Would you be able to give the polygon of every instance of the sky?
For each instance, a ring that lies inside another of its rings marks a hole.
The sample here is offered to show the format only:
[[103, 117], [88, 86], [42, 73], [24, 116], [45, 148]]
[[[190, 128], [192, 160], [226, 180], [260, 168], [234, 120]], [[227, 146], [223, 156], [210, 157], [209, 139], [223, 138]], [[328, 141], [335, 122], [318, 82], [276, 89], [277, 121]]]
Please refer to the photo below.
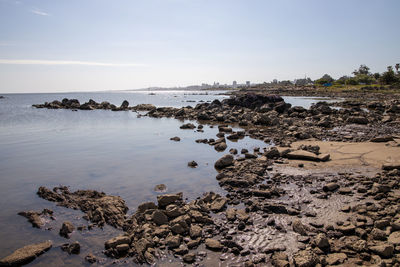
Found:
[[153, 87], [173, 87], [216, 82], [231, 84], [235, 80], [239, 83], [250, 81], [254, 83], [309, 77], [316, 79], [327, 73], [336, 78], [349, 74], [361, 64], [369, 66], [372, 72], [383, 72], [388, 65], [400, 63], [400, 36], [399, 27], [400, 1], [394, 0], [176, 0], [0, 0], [0, 93], [57, 92], [117, 90]]

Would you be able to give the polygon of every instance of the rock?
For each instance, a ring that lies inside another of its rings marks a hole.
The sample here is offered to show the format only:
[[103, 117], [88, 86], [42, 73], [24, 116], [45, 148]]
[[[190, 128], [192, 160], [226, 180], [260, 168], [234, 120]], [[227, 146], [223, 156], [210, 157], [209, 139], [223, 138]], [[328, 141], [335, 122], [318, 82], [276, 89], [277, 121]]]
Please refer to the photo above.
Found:
[[370, 233], [371, 237], [375, 240], [386, 240], [387, 236], [386, 238], [386, 232], [377, 228], [373, 228]]
[[234, 161], [234, 159], [232, 155], [228, 154], [226, 154], [215, 162], [215, 168], [220, 169], [233, 165]]
[[50, 241], [46, 241], [44, 242], [25, 246], [16, 250], [10, 255], [0, 260], [0, 266], [20, 266], [28, 263], [34, 260], [34, 259], [50, 249], [52, 246], [52, 242]]
[[354, 116], [352, 117], [350, 117], [347, 119], [347, 123], [361, 124], [365, 124], [364, 125], [369, 123], [369, 121], [366, 117]]
[[129, 251], [130, 247], [128, 244], [119, 244], [121, 245], [117, 245], [116, 248], [115, 248], [119, 255], [124, 255]]
[[378, 136], [373, 138], [369, 141], [372, 142], [385, 142], [394, 141], [394, 138], [391, 136]]
[[129, 106], [129, 102], [126, 100], [124, 100], [121, 105], [120, 108], [123, 109], [127, 109]]
[[394, 249], [393, 245], [387, 244], [384, 244], [380, 245], [369, 247], [370, 251], [384, 258], [387, 258], [392, 257]]
[[122, 228], [125, 222], [125, 215], [128, 210], [124, 200], [120, 197], [107, 195], [105, 193], [92, 190], [78, 190], [74, 192], [70, 192], [67, 186], [60, 186], [50, 190], [44, 187], [40, 187], [37, 193], [40, 197], [50, 201], [57, 202], [59, 206], [76, 209], [79, 209], [86, 213], [87, 218], [93, 223], [99, 226], [103, 226], [106, 223], [117, 228]]
[[143, 111], [151, 111], [156, 109], [156, 106], [152, 104], [139, 104], [133, 107], [134, 110]]
[[180, 126], [180, 129], [194, 129], [197, 127], [195, 125], [191, 123], [186, 123], [188, 124], [182, 124], [184, 125]]
[[237, 149], [236, 149], [233, 148], [229, 150], [229, 154], [230, 153], [234, 155], [236, 155], [238, 153]]
[[273, 266], [278, 267], [288, 267], [290, 266], [288, 257], [286, 253], [282, 252], [275, 252], [272, 257], [272, 261]]
[[157, 210], [155, 210], [152, 215], [152, 219], [157, 225], [161, 225], [169, 223], [168, 222], [168, 218], [163, 211]]
[[189, 263], [193, 263], [195, 260], [195, 254], [193, 253], [189, 253], [185, 255], [182, 258], [184, 262]]
[[170, 138], [170, 140], [174, 141], [178, 141], [177, 142], [181, 140], [178, 136], [177, 136]]
[[131, 239], [127, 236], [117, 236], [105, 242], [105, 249], [114, 248], [115, 248], [119, 245], [124, 244], [129, 244], [131, 243]]
[[157, 199], [159, 207], [165, 207], [178, 201], [182, 201], [183, 194], [181, 191], [180, 193], [174, 194], [166, 194], [158, 196], [157, 195]]
[[400, 245], [400, 231], [396, 231], [398, 232], [394, 232], [390, 234], [388, 238], [388, 242], [392, 244], [397, 246]]
[[176, 235], [177, 236], [171, 235], [166, 238], [166, 244], [167, 244], [169, 248], [175, 248], [179, 247], [180, 243], [181, 245], [181, 240], [180, 236]]
[[384, 165], [383, 163], [382, 169], [384, 170], [388, 170], [399, 169], [400, 171], [400, 163], [385, 163]]
[[217, 144], [214, 146], [214, 149], [217, 151], [224, 151], [227, 147], [226, 143], [224, 142], [222, 142]]
[[64, 251], [68, 252], [68, 254], [79, 254], [80, 252], [80, 243], [77, 241], [71, 244], [65, 244], [61, 246], [61, 249]]
[[323, 191], [328, 192], [332, 192], [338, 189], [339, 187], [340, 186], [336, 183], [333, 182], [326, 184], [323, 186]]
[[165, 184], [158, 184], [160, 185], [156, 185], [154, 189], [154, 191], [159, 192], [164, 192], [168, 189], [167, 188]]
[[197, 162], [193, 161], [189, 162], [188, 161], [188, 166], [192, 168], [194, 168], [198, 166]]
[[328, 239], [325, 234], [321, 233], [320, 233], [315, 237], [314, 241], [315, 245], [322, 250], [324, 250], [329, 249], [330, 245]]
[[195, 239], [199, 237], [202, 237], [202, 228], [198, 225], [192, 224], [190, 228], [190, 237], [193, 239]]
[[293, 259], [295, 266], [300, 267], [313, 267], [317, 265], [319, 261], [317, 255], [315, 255], [312, 251], [308, 250], [302, 250], [298, 252], [293, 256]]
[[72, 233], [75, 228], [71, 222], [66, 221], [66, 222], [63, 223], [61, 228], [59, 232], [60, 235], [66, 238], [69, 238], [69, 234]]
[[33, 227], [38, 228], [42, 228], [44, 225], [45, 224], [43, 219], [42, 218], [43, 215], [52, 215], [53, 213], [51, 210], [45, 209], [41, 212], [30, 211], [24, 212], [19, 212], [18, 215], [22, 216], [28, 219], [28, 220], [32, 225]]
[[336, 227], [336, 231], [337, 230], [341, 232], [345, 235], [350, 235], [354, 234], [356, 228], [353, 224], [349, 224], [347, 225], [343, 225]]
[[147, 210], [152, 209], [157, 209], [157, 205], [153, 202], [146, 202], [144, 203], [143, 203], [139, 205], [137, 210], [139, 213], [143, 213]]
[[226, 198], [220, 197], [218, 198], [217, 198], [211, 203], [210, 208], [212, 211], [216, 212], [220, 211], [225, 208], [225, 207], [227, 203], [227, 202]]
[[308, 227], [303, 224], [300, 220], [296, 219], [297, 220], [293, 221], [292, 226], [294, 232], [299, 233], [299, 234], [304, 236], [308, 235], [309, 229]]
[[205, 244], [208, 249], [216, 251], [220, 251], [223, 247], [221, 243], [217, 240], [209, 238], [208, 238], [205, 240]]
[[347, 255], [344, 253], [330, 253], [332, 254], [328, 254], [326, 258], [326, 263], [329, 265], [336, 265], [344, 263], [344, 262], [347, 258]]
[[263, 155], [267, 157], [269, 159], [275, 159], [280, 157], [280, 153], [278, 149], [276, 147], [272, 147], [270, 148], [266, 151], [265, 152]]
[[317, 161], [324, 161], [328, 160], [330, 156], [329, 154], [317, 155], [311, 152], [303, 150], [295, 150], [297, 151], [292, 151], [286, 154], [286, 157], [290, 159], [302, 160]]
[[91, 253], [89, 253], [89, 254], [85, 256], [85, 260], [90, 263], [92, 264], [96, 262], [97, 260], [97, 258]]

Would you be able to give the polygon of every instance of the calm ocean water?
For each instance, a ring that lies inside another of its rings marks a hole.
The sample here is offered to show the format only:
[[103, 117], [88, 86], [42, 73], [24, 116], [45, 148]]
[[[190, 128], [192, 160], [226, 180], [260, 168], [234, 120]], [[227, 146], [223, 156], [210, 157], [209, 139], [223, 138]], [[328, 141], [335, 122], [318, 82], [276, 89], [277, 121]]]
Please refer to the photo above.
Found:
[[[117, 230], [107, 227], [84, 232], [74, 232], [69, 242], [77, 240], [82, 244], [81, 255], [70, 256], [56, 247], [68, 241], [57, 234], [63, 221], [70, 220], [77, 226], [88, 224], [81, 219], [83, 213], [56, 206], [52, 203], [38, 198], [36, 192], [39, 186], [53, 187], [59, 185], [69, 185], [72, 190], [81, 189], [93, 189], [120, 196], [125, 200], [132, 213], [137, 205], [144, 201], [155, 201], [157, 194], [153, 190], [154, 186], [161, 183], [167, 184], [168, 192], [184, 192], [184, 196], [192, 199], [207, 191], [222, 193], [215, 178], [216, 172], [213, 166], [214, 162], [231, 148], [242, 148], [267, 147], [265, 143], [247, 137], [237, 142], [227, 141], [228, 149], [224, 152], [216, 152], [211, 145], [194, 143], [197, 138], [216, 138], [217, 128], [204, 127], [204, 133], [191, 130], [182, 130], [178, 128], [183, 122], [173, 119], [157, 119], [145, 117], [137, 118], [137, 113], [129, 111], [117, 112], [99, 110], [91, 111], [33, 109], [31, 105], [65, 98], [77, 98], [82, 103], [92, 99], [98, 102], [105, 101], [119, 105], [126, 99], [132, 105], [144, 103], [151, 103], [157, 106], [171, 106], [178, 107], [198, 104], [199, 102], [226, 98], [216, 92], [207, 92], [170, 91], [156, 92], [151, 96], [148, 91], [125, 92], [49, 94], [9, 94], [0, 100], [0, 238], [0, 257], [4, 257], [16, 249], [25, 245], [50, 239], [54, 241], [54, 248], [34, 261], [31, 266], [79, 265], [86, 264], [83, 257], [90, 251], [101, 258], [105, 258], [101, 253], [105, 241], [117, 234]], [[45, 230], [32, 228], [25, 218], [16, 214], [21, 211], [34, 210], [39, 211], [44, 208], [54, 209], [57, 220], [48, 224], [53, 230]], [[317, 100], [302, 98], [290, 97], [284, 99], [292, 104], [308, 107]], [[200, 165], [194, 169], [187, 167], [187, 163], [194, 160]], [[180, 136], [181, 142], [175, 142], [168, 140], [174, 136]]]

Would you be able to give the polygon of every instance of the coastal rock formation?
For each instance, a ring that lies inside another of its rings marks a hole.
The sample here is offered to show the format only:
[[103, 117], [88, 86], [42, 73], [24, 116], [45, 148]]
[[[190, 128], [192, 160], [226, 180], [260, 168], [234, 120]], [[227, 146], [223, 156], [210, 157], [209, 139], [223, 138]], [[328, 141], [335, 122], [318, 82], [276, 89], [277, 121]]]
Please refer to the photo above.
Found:
[[101, 227], [106, 223], [117, 228], [122, 228], [125, 221], [125, 215], [128, 209], [123, 199], [117, 196], [110, 196], [105, 194], [105, 193], [92, 190], [79, 190], [74, 192], [70, 192], [67, 186], [59, 186], [61, 187], [56, 187], [52, 190], [48, 189], [44, 187], [40, 187], [37, 193], [40, 197], [50, 201], [56, 202], [61, 206], [75, 209], [79, 209], [86, 213], [86, 218], [90, 221]]

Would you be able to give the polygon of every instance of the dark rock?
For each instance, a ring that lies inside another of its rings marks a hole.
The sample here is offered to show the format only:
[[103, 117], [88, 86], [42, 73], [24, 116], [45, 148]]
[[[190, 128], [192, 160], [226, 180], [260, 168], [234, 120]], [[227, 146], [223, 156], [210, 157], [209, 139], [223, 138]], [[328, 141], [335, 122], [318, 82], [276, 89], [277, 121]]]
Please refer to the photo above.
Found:
[[66, 222], [63, 223], [61, 228], [59, 232], [60, 235], [66, 238], [69, 238], [69, 234], [72, 233], [75, 228], [71, 222], [66, 221]]

